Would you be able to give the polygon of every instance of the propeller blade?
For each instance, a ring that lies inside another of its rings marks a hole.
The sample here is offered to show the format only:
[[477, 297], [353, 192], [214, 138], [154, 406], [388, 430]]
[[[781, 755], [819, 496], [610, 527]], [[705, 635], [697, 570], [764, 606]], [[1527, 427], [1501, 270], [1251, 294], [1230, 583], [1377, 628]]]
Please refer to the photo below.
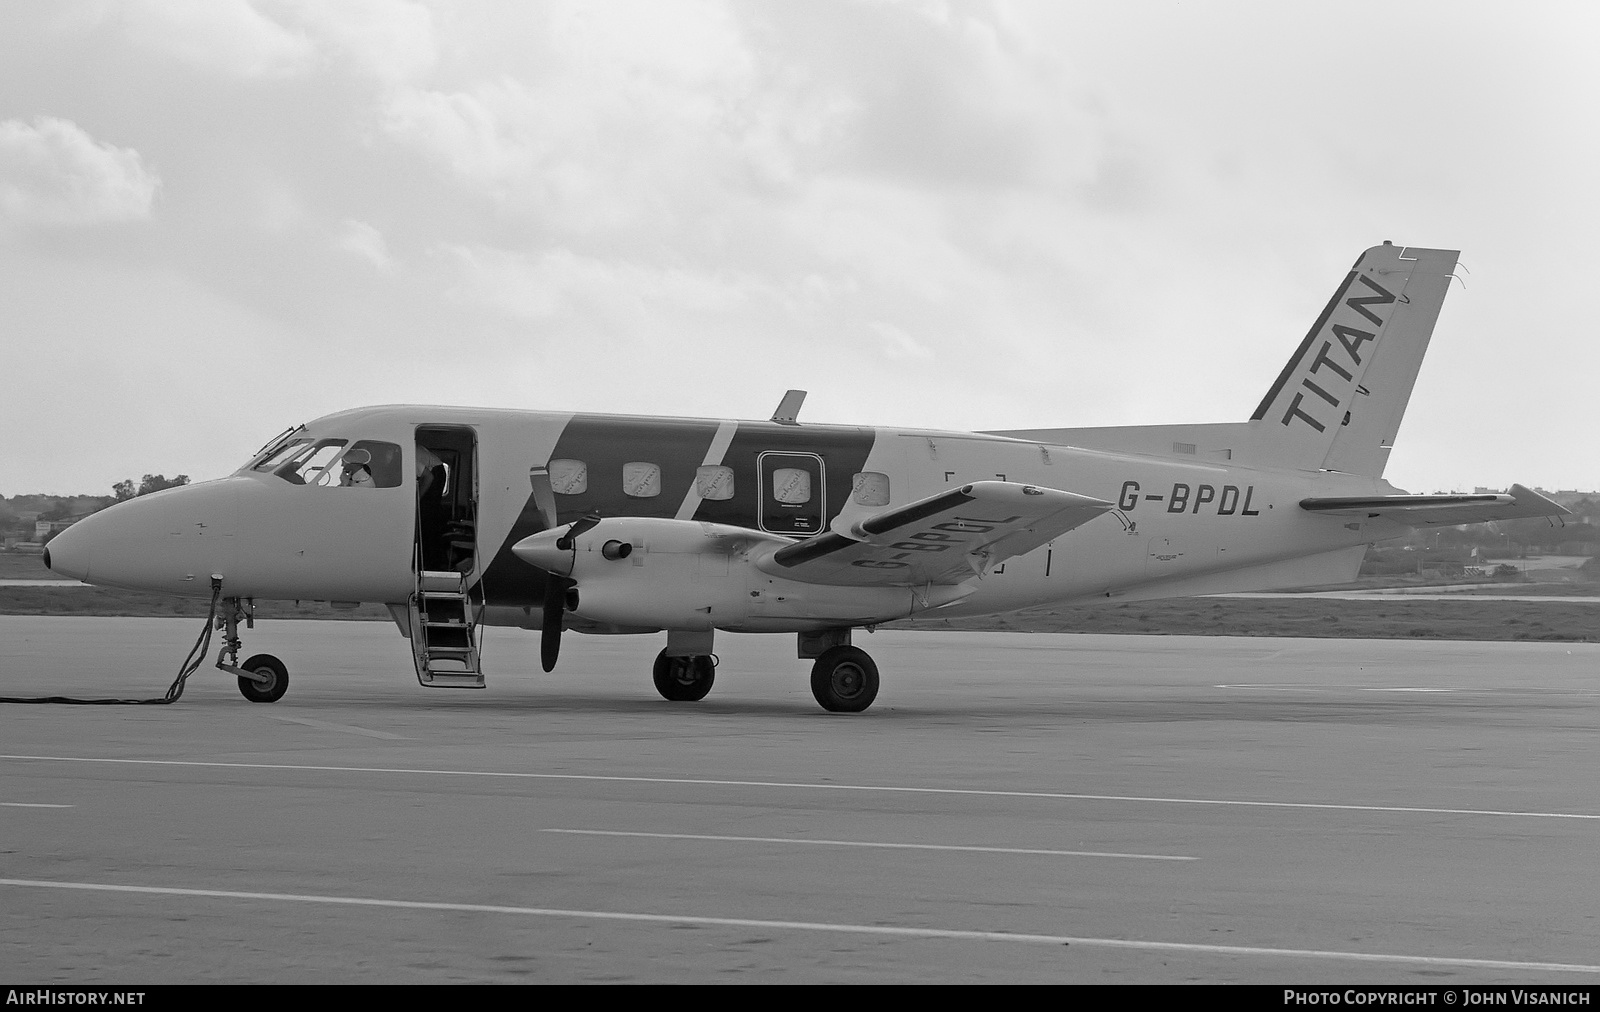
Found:
[[[572, 579], [548, 570], [541, 627], [541, 663], [545, 672], [552, 671], [557, 662], [564, 623], [567, 592], [577, 584]], [[588, 514], [573, 523], [555, 543], [555, 547], [562, 552], [574, 551], [574, 538], [597, 526], [601, 519], [598, 514]], [[539, 485], [535, 482], [536, 492]]]
[[598, 514], [588, 514], [573, 523], [563, 535], [556, 541], [556, 547], [564, 551], [572, 549], [575, 538], [593, 528], [600, 522], [601, 518]]
[[541, 627], [541, 662], [544, 671], [548, 673], [555, 667], [559, 654], [561, 637], [564, 625], [566, 591], [574, 585], [574, 581], [552, 574], [547, 579]]

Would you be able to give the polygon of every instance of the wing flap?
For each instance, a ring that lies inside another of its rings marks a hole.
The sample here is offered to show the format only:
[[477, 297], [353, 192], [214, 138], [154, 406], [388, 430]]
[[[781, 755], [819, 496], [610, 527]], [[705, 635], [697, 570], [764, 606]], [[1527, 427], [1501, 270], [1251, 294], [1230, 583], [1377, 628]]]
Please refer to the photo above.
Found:
[[1570, 511], [1542, 495], [1521, 485], [1513, 485], [1509, 493], [1454, 494], [1311, 498], [1301, 500], [1300, 507], [1307, 511], [1332, 515], [1384, 519], [1412, 526], [1449, 526], [1511, 519], [1566, 516]]
[[763, 571], [803, 582], [855, 586], [903, 586], [952, 585], [984, 573], [1003, 560], [1025, 553], [1113, 508], [1112, 503], [1068, 492], [1011, 482], [987, 481], [968, 484], [858, 521], [847, 533], [829, 531], [781, 549], [757, 563]]

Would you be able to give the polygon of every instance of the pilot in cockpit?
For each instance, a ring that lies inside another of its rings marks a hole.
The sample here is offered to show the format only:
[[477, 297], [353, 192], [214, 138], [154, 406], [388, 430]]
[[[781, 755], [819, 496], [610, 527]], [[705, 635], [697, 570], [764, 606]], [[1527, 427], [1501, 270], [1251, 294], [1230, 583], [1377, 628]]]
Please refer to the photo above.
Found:
[[370, 467], [372, 459], [370, 451], [358, 448], [348, 451], [342, 459], [342, 471], [339, 484], [345, 487], [374, 487], [375, 481]]

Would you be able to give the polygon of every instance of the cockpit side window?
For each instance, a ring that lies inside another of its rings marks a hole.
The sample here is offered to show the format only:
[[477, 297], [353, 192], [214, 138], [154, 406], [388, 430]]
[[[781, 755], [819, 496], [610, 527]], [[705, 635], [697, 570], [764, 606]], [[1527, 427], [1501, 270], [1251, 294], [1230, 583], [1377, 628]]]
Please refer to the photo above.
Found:
[[271, 472], [294, 484], [326, 485], [334, 483], [334, 473], [330, 469], [348, 442], [342, 439], [324, 439], [302, 447], [281, 465], [271, 468]]
[[274, 450], [253, 466], [252, 470], [273, 474], [293, 484], [321, 486], [394, 488], [403, 484], [403, 468], [400, 446], [393, 443], [374, 440], [360, 440], [352, 444], [346, 439], [298, 439]]
[[[400, 487], [403, 474], [400, 446], [394, 443], [372, 440], [362, 440], [354, 443], [341, 459], [342, 472], [339, 484], [358, 486], [369, 483], [374, 487], [381, 488]], [[361, 472], [363, 467], [370, 476], [370, 483]], [[362, 462], [361, 455], [366, 454], [367, 459]]]

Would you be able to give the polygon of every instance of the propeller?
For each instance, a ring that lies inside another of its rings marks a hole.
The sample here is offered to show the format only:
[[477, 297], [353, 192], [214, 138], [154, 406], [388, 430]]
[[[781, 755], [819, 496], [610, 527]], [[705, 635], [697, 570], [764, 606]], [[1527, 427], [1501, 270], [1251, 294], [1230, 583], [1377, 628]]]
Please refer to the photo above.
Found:
[[[547, 576], [541, 625], [541, 661], [544, 672], [552, 671], [558, 659], [568, 597], [576, 586], [576, 580], [547, 570]], [[555, 547], [563, 551], [573, 551], [575, 538], [596, 526], [601, 518], [596, 514], [588, 514], [573, 523], [555, 543]]]
[[574, 538], [597, 526], [601, 519], [599, 515], [591, 513], [582, 517], [571, 525], [565, 534], [556, 541], [556, 547], [564, 551], [573, 549]]
[[553, 670], [557, 661], [563, 629], [567, 592], [577, 584], [571, 578], [550, 574], [547, 580], [543, 605], [543, 616], [541, 626], [541, 661], [543, 669], [547, 673]]

